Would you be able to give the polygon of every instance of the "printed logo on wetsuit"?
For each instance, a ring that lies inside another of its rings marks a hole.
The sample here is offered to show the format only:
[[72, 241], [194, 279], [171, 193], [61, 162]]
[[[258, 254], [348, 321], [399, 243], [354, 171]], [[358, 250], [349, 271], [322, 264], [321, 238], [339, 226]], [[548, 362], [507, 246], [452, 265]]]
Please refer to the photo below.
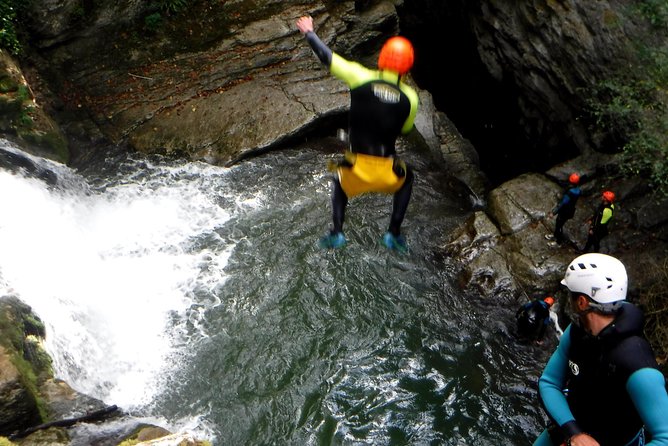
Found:
[[569, 360], [569, 366], [571, 373], [575, 376], [579, 375], [579, 366], [575, 363], [574, 362]]
[[399, 91], [391, 86], [386, 84], [380, 83], [374, 83], [372, 89], [374, 94], [381, 102], [388, 103], [399, 103], [401, 95]]

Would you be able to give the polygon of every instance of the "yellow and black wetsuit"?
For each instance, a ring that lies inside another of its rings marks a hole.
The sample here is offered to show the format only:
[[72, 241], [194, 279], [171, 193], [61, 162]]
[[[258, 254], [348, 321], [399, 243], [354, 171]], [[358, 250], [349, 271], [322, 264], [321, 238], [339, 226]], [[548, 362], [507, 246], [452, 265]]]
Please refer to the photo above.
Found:
[[587, 241], [583, 251], [588, 253], [591, 248], [593, 248], [593, 252], [600, 252], [600, 241], [609, 234], [608, 225], [614, 214], [615, 208], [614, 204], [605, 202], [601, 204], [592, 218], [592, 222], [590, 227]]
[[411, 169], [396, 157], [395, 145], [398, 135], [407, 133], [412, 129], [418, 106], [418, 96], [414, 89], [402, 82], [398, 73], [386, 70], [370, 70], [355, 62], [348, 61], [332, 51], [312, 32], [307, 32], [306, 38], [313, 50], [334, 76], [345, 82], [350, 87], [351, 99], [349, 118], [349, 138], [350, 146], [344, 161], [337, 168], [333, 196], [333, 233], [341, 232], [348, 198], [368, 192], [395, 194], [389, 230], [393, 235], [398, 236], [411, 194], [414, 175]]

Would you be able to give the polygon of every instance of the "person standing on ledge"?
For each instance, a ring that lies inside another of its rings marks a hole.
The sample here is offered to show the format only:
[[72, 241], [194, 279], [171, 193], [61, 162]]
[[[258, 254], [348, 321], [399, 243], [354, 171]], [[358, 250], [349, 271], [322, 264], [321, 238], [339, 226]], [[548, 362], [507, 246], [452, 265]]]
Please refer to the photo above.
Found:
[[552, 424], [534, 441], [534, 446], [668, 446], [668, 397], [665, 379], [658, 367], [654, 352], [643, 334], [643, 315], [640, 309], [626, 301], [628, 281], [625, 267], [618, 259], [604, 254], [590, 253], [575, 258], [568, 266], [561, 284], [570, 291], [570, 303], [574, 318], [561, 337], [559, 345], [549, 360], [539, 380], [539, 395]]
[[552, 215], [556, 217], [554, 236], [555, 239], [558, 244], [562, 244], [565, 239], [563, 232], [563, 227], [566, 222], [574, 216], [577, 202], [581, 194], [581, 190], [579, 186], [580, 176], [576, 173], [572, 173], [569, 177], [569, 188], [564, 193], [560, 202], [552, 211]]
[[588, 236], [583, 252], [586, 253], [593, 247], [593, 252], [600, 252], [600, 241], [607, 236], [609, 232], [608, 225], [613, 216], [615, 209], [613, 202], [615, 199], [615, 194], [611, 191], [603, 191], [601, 198], [601, 203], [598, 207], [595, 213], [588, 221], [589, 225]]
[[408, 133], [413, 127], [418, 105], [417, 92], [402, 81], [402, 77], [411, 69], [414, 59], [414, 51], [410, 42], [402, 37], [392, 37], [382, 47], [378, 62], [378, 70], [371, 70], [355, 62], [349, 61], [335, 53], [321, 41], [314, 31], [313, 20], [309, 15], [297, 19], [296, 25], [322, 63], [329, 68], [330, 73], [349, 85], [351, 99], [349, 115], [349, 147], [342, 161], [336, 166], [332, 197], [333, 225], [329, 234], [319, 241], [322, 248], [337, 248], [345, 245], [346, 239], [343, 233], [343, 224], [348, 200], [358, 195], [369, 192], [393, 194], [393, 206], [388, 230], [381, 240], [387, 248], [407, 253], [407, 244], [400, 230], [411, 196], [414, 179], [414, 171], [396, 156], [395, 143], [399, 135]]

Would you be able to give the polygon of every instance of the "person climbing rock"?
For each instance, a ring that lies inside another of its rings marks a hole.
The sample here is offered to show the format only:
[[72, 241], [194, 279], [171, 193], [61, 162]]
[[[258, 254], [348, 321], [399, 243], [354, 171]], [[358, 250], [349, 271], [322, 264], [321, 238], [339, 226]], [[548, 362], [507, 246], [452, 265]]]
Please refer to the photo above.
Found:
[[550, 315], [550, 309], [554, 302], [553, 297], [549, 296], [542, 299], [533, 300], [521, 306], [516, 313], [517, 332], [519, 340], [531, 342], [541, 343], [547, 328], [551, 322]]
[[607, 236], [609, 232], [608, 226], [614, 214], [615, 208], [613, 203], [615, 199], [615, 194], [611, 191], [603, 191], [601, 198], [601, 202], [593, 216], [587, 221], [589, 225], [588, 236], [585, 246], [582, 251], [587, 254], [593, 247], [593, 252], [599, 252], [601, 240]]
[[556, 217], [554, 234], [554, 238], [557, 243], [561, 244], [565, 241], [565, 237], [563, 233], [563, 228], [566, 222], [574, 216], [577, 202], [581, 194], [581, 190], [579, 186], [580, 176], [576, 173], [572, 173], [569, 177], [569, 186], [565, 191], [560, 201], [552, 211], [552, 215]]
[[313, 20], [309, 15], [297, 19], [296, 25], [322, 63], [329, 68], [330, 73], [346, 83], [350, 89], [349, 129], [349, 147], [342, 161], [334, 166], [335, 176], [333, 180], [332, 205], [333, 225], [329, 234], [320, 240], [320, 245], [325, 248], [339, 248], [347, 243], [343, 231], [343, 226], [348, 199], [369, 192], [393, 194], [392, 212], [388, 229], [381, 241], [386, 247], [402, 252], [407, 252], [407, 244], [401, 232], [401, 226], [411, 197], [414, 175], [412, 168], [396, 156], [395, 143], [399, 135], [408, 133], [413, 127], [418, 107], [418, 96], [415, 90], [403, 82], [402, 78], [412, 67], [414, 60], [414, 49], [407, 39], [398, 36], [390, 38], [382, 47], [378, 62], [378, 70], [369, 69], [355, 62], [349, 61], [334, 52], [321, 41], [314, 30]]

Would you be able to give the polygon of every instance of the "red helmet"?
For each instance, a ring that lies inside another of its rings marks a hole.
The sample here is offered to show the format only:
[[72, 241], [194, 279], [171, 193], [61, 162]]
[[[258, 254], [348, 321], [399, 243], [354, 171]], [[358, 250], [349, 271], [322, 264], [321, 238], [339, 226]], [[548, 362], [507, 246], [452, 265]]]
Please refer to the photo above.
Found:
[[615, 196], [614, 192], [610, 191], [604, 191], [602, 195], [602, 198], [611, 203], [615, 200]]
[[550, 306], [552, 306], [554, 304], [554, 300], [553, 297], [549, 296], [545, 298], [544, 301], [545, 302]]
[[388, 39], [387, 41], [383, 46], [381, 50], [378, 62], [379, 69], [384, 70], [389, 70], [394, 71], [400, 74], [404, 74], [410, 70], [414, 61], [414, 50], [410, 41], [403, 37], [398, 36]]
[[576, 185], [579, 183], [580, 179], [580, 178], [579, 174], [575, 173], [572, 173], [569, 177], [569, 182], [574, 185]]

